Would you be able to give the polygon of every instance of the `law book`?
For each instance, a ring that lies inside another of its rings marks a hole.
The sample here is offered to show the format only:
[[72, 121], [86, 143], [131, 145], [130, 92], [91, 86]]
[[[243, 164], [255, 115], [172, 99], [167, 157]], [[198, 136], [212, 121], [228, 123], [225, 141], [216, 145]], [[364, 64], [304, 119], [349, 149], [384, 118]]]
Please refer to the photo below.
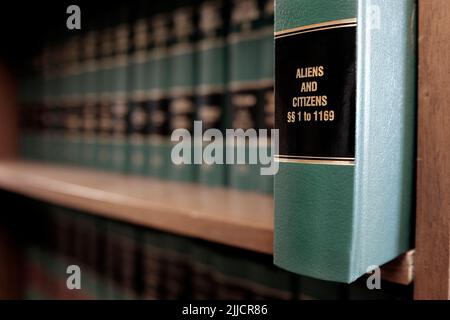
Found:
[[142, 281], [143, 285], [142, 294], [142, 299], [147, 300], [153, 300], [160, 299], [162, 295], [162, 289], [164, 285], [164, 266], [163, 261], [164, 251], [161, 244], [162, 240], [162, 233], [152, 230], [145, 230], [141, 236], [143, 245], [141, 246], [142, 250]]
[[98, 138], [97, 133], [98, 124], [97, 117], [99, 101], [101, 89], [101, 83], [100, 79], [101, 73], [100, 62], [101, 53], [100, 49], [101, 35], [98, 25], [93, 25], [93, 28], [85, 33], [82, 40], [82, 55], [81, 59], [82, 63], [81, 90], [82, 94], [81, 103], [81, 144], [80, 149], [79, 164], [85, 167], [94, 167], [96, 163], [96, 146]]
[[38, 158], [44, 161], [53, 162], [60, 160], [60, 154], [55, 154], [55, 148], [60, 146], [62, 130], [61, 124], [61, 107], [63, 87], [63, 68], [64, 70], [63, 51], [61, 45], [54, 44], [52, 55], [52, 59], [48, 66], [48, 75], [51, 79], [49, 84], [44, 93], [44, 97], [42, 111], [40, 114], [42, 127], [40, 138], [40, 147], [38, 151]]
[[416, 7], [414, 1], [350, 1], [303, 1], [278, 1], [276, 5], [275, 33], [276, 61], [276, 126], [279, 130], [279, 172], [275, 179], [275, 226], [274, 259], [276, 265], [296, 273], [325, 280], [350, 283], [366, 273], [371, 266], [379, 266], [393, 259], [411, 247], [414, 188], [414, 148], [416, 41]]
[[[51, 150], [50, 161], [61, 164], [66, 162], [70, 151], [70, 147], [68, 139], [68, 134], [66, 126], [66, 120], [73, 89], [72, 82], [72, 69], [71, 71], [73, 57], [72, 53], [74, 48], [72, 39], [68, 38], [64, 38], [60, 44], [61, 46], [61, 57], [60, 78], [61, 84], [57, 100], [55, 105], [56, 109], [52, 120], [56, 126], [54, 128], [51, 145], [59, 150], [57, 153]], [[58, 131], [56, 131], [56, 127], [58, 127]]]
[[19, 153], [22, 158], [37, 160], [38, 158], [38, 149], [40, 144], [39, 115], [43, 101], [43, 91], [45, 82], [45, 78], [43, 74], [45, 57], [43, 57], [40, 70], [29, 65], [26, 73], [21, 76], [19, 87], [20, 119]]
[[80, 293], [85, 299], [98, 299], [99, 297], [98, 293], [100, 284], [97, 272], [97, 265], [100, 258], [99, 250], [98, 231], [97, 232], [98, 218], [79, 212], [75, 212], [76, 218], [74, 223], [75, 235], [75, 254], [76, 260], [82, 272], [82, 287]]
[[192, 299], [197, 300], [210, 300], [218, 298], [218, 286], [216, 274], [217, 265], [222, 262], [217, 257], [219, 254], [211, 247], [199, 241], [192, 241], [190, 247], [189, 252], [191, 268], [191, 281]]
[[146, 174], [146, 166], [148, 162], [146, 144], [149, 134], [148, 98], [147, 93], [149, 82], [148, 74], [146, 74], [146, 64], [148, 56], [149, 32], [149, 22], [148, 3], [144, 1], [139, 1], [135, 7], [133, 15], [132, 28], [130, 36], [130, 47], [128, 69], [128, 85], [130, 97], [130, 109], [128, 115], [129, 130], [128, 141], [128, 173], [142, 176]]
[[115, 14], [115, 25], [113, 28], [113, 60], [111, 105], [114, 111], [115, 121], [113, 125], [113, 132], [111, 151], [111, 170], [118, 172], [127, 172], [129, 167], [128, 158], [128, 136], [130, 124], [128, 121], [128, 115], [130, 111], [130, 94], [128, 86], [128, 70], [130, 42], [130, 14], [128, 8], [124, 6], [120, 6]]
[[[229, 105], [231, 116], [230, 128], [240, 129], [247, 133], [254, 130], [256, 134], [259, 126], [267, 127], [260, 119], [264, 109], [263, 92], [270, 91], [273, 81], [269, 72], [266, 76], [263, 72], [266, 68], [270, 70], [271, 61], [270, 50], [266, 49], [267, 40], [272, 38], [271, 26], [264, 23], [264, 18], [266, 7], [265, 1], [251, 0], [232, 1], [230, 28], [228, 36], [228, 79]], [[231, 187], [243, 190], [256, 191], [261, 187], [259, 166], [257, 162], [250, 163], [250, 153], [258, 154], [258, 142], [253, 139], [246, 139], [245, 143], [241, 140], [235, 139], [234, 145], [227, 144], [227, 154], [232, 152], [234, 147], [234, 165], [230, 166], [228, 173], [228, 182]], [[237, 153], [245, 154], [245, 161], [237, 162]]]
[[116, 294], [115, 299], [128, 300], [137, 298], [136, 283], [137, 275], [136, 271], [137, 263], [137, 253], [138, 249], [136, 228], [118, 222], [115, 226], [113, 231], [116, 250], [114, 254], [117, 260], [115, 262], [114, 274], [116, 290]]
[[79, 158], [81, 146], [81, 127], [82, 85], [82, 72], [81, 63], [82, 43], [79, 35], [74, 35], [69, 41], [67, 64], [67, 75], [68, 87], [63, 99], [64, 117], [64, 122], [65, 132], [63, 142], [62, 156], [63, 163], [71, 165], [79, 164]]
[[79, 79], [80, 82], [79, 87], [80, 88], [79, 111], [81, 120], [79, 125], [80, 137], [80, 144], [78, 148], [79, 154], [76, 160], [78, 165], [89, 167], [95, 166], [95, 146], [97, 137], [89, 134], [85, 134], [85, 115], [86, 107], [91, 108], [88, 106], [96, 105], [98, 100], [100, 89], [99, 73], [100, 67], [99, 55], [100, 51], [98, 47], [98, 43], [100, 38], [97, 24], [92, 24], [92, 28], [80, 36], [80, 61], [79, 66], [80, 70]]
[[[274, 0], [262, 0], [260, 4], [261, 15], [260, 22], [261, 35], [259, 69], [259, 77], [261, 85], [258, 95], [257, 128], [267, 130], [267, 135], [259, 135], [259, 152], [264, 153], [268, 160], [273, 153], [271, 149], [271, 131], [275, 126], [275, 110], [274, 87], [274, 41], [273, 36], [274, 14]], [[262, 167], [267, 167], [267, 164], [260, 163], [258, 172], [256, 172], [257, 190], [263, 193], [269, 194], [273, 194], [273, 188], [274, 180], [273, 175], [261, 175], [260, 171]]]
[[[194, 141], [195, 146], [201, 154], [209, 142], [204, 142], [205, 139], [213, 142], [214, 138], [211, 134], [208, 135], [210, 129], [215, 129], [220, 130], [224, 135], [226, 126], [226, 115], [225, 111], [226, 97], [226, 43], [225, 39], [228, 21], [227, 16], [228, 10], [226, 1], [216, 0], [203, 1], [199, 7], [199, 20], [198, 24], [199, 36], [196, 44], [197, 66], [196, 104], [197, 120], [202, 121], [203, 137], [202, 141]], [[205, 185], [212, 186], [226, 186], [225, 148], [222, 148], [221, 163], [208, 163], [204, 158], [198, 169], [198, 182]]]
[[99, 296], [101, 300], [111, 300], [116, 299], [119, 295], [117, 282], [117, 268], [120, 266], [119, 261], [119, 252], [117, 247], [117, 243], [115, 235], [115, 230], [116, 222], [109, 220], [104, 220], [101, 229], [101, 235], [103, 244], [102, 263], [99, 267], [100, 275], [100, 279]]
[[[195, 116], [195, 49], [194, 44], [196, 33], [195, 11], [194, 4], [189, 1], [181, 1], [171, 14], [171, 24], [170, 45], [168, 51], [169, 58], [168, 67], [168, 88], [169, 104], [168, 108], [169, 120], [169, 131], [171, 135], [176, 129], [183, 129], [192, 134]], [[196, 176], [195, 167], [190, 158], [191, 163], [175, 163], [172, 158], [169, 164], [169, 179], [184, 182], [194, 182]], [[180, 141], [173, 141], [169, 144], [173, 146]], [[185, 135], [182, 139], [189, 140], [189, 136]], [[193, 147], [192, 143], [190, 150], [192, 155]]]
[[146, 174], [152, 177], [163, 179], [168, 179], [171, 159], [170, 157], [171, 147], [170, 142], [169, 119], [168, 88], [168, 80], [169, 66], [168, 51], [170, 23], [169, 14], [159, 11], [162, 9], [156, 8], [156, 14], [152, 15], [149, 23], [150, 41], [148, 45], [147, 61], [145, 71], [149, 80], [148, 89], [146, 94], [149, 122], [149, 135], [146, 142], [147, 160], [145, 167]]
[[113, 137], [112, 133], [113, 127], [112, 121], [108, 124], [108, 120], [113, 112], [113, 103], [117, 101], [114, 96], [115, 82], [114, 84], [116, 58], [115, 53], [115, 24], [114, 17], [110, 11], [103, 19], [100, 24], [98, 38], [98, 65], [97, 80], [99, 84], [99, 88], [97, 94], [97, 99], [91, 101], [93, 110], [95, 110], [96, 132], [94, 136], [92, 148], [94, 153], [94, 163], [90, 166], [103, 170], [112, 170], [113, 166]]

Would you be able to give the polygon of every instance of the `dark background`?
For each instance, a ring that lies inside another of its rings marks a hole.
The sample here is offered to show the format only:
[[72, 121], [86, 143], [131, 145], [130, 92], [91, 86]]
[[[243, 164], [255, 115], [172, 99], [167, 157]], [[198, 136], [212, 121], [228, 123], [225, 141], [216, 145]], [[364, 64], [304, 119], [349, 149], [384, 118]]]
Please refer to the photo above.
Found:
[[[45, 42], [53, 37], [85, 32], [96, 22], [96, 18], [110, 11], [114, 6], [119, 5], [124, 2], [99, 0], [92, 1], [80, 0], [40, 1], [19, 1], [4, 1], [0, 6], [0, 37], [1, 41], [0, 50], [0, 58], [16, 71], [20, 71], [24, 67], [22, 61], [36, 53], [41, 49]], [[75, 4], [81, 7], [81, 30], [68, 30], [66, 27], [66, 21], [69, 16], [66, 12], [67, 7], [72, 4]]]

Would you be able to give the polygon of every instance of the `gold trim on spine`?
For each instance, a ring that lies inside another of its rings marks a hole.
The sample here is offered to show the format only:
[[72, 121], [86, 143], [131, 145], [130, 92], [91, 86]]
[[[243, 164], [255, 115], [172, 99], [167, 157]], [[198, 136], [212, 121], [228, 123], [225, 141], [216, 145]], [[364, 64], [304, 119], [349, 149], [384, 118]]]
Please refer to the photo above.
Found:
[[312, 159], [327, 160], [346, 161], [354, 161], [355, 159], [356, 158], [344, 157], [325, 157], [301, 156], [297, 156], [279, 155], [275, 155], [275, 157], [279, 158], [298, 159]]
[[275, 38], [284, 37], [297, 34], [312, 32], [330, 29], [346, 27], [356, 26], [357, 22], [357, 18], [353, 18], [349, 19], [346, 19], [330, 21], [322, 23], [313, 24], [311, 25], [288, 29], [281, 31], [274, 32]]
[[355, 165], [355, 161], [351, 161], [333, 160], [314, 160], [302, 159], [298, 159], [292, 158], [294, 159], [279, 158], [275, 158], [275, 162], [282, 163], [286, 163], [307, 164], [324, 165], [345, 166], [353, 166]]
[[247, 81], [232, 81], [228, 84], [228, 88], [230, 91], [249, 90], [259, 89], [263, 89], [267, 87], [272, 87], [274, 84], [273, 80], [272, 80], [266, 79], [268, 80], [251, 81], [245, 82]]
[[321, 157], [299, 156], [295, 156], [275, 155], [275, 162], [291, 163], [312, 164], [317, 164], [340, 165], [351, 166], [355, 165], [355, 158], [337, 157]]

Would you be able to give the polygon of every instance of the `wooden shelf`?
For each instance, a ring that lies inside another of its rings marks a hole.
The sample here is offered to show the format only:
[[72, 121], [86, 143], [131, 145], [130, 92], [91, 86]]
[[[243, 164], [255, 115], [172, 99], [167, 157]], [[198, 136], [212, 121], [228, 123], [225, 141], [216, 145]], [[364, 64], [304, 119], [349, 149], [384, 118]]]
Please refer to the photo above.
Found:
[[0, 188], [41, 200], [140, 225], [159, 229], [263, 253], [272, 253], [273, 226], [273, 202], [271, 197], [254, 193], [245, 193], [218, 188], [210, 188], [194, 185], [160, 181], [149, 178], [128, 176], [78, 168], [18, 161], [20, 162], [0, 162]]
[[[267, 254], [273, 254], [273, 200], [270, 196], [219, 188], [212, 188], [191, 184], [160, 181], [149, 178], [135, 177], [65, 166], [51, 165], [19, 161], [12, 162], [0, 162], [0, 188], [52, 203], [86, 211], [95, 214], [153, 228]], [[413, 254], [409, 253], [388, 264], [382, 271], [382, 276], [389, 281], [405, 284], [412, 283]]]

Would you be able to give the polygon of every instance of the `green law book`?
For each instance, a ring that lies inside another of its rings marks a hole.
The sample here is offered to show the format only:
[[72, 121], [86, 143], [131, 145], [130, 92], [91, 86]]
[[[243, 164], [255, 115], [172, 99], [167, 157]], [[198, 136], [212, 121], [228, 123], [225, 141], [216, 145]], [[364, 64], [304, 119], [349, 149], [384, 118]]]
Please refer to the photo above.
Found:
[[[68, 152], [70, 152], [70, 147], [68, 141], [68, 135], [65, 122], [69, 108], [69, 104], [72, 86], [72, 72], [71, 68], [72, 62], [72, 49], [73, 51], [72, 39], [68, 38], [63, 38], [61, 45], [61, 59], [60, 76], [61, 86], [58, 94], [58, 98], [55, 105], [54, 113], [52, 117], [52, 121], [55, 125], [53, 129], [52, 140], [49, 147], [51, 152], [49, 155], [49, 160], [56, 163], [65, 164], [68, 157]], [[59, 150], [56, 152], [52, 148]]]
[[83, 280], [82, 283], [82, 288], [79, 294], [87, 299], [95, 299], [99, 298], [98, 294], [100, 285], [99, 278], [97, 273], [98, 269], [98, 262], [101, 257], [99, 253], [100, 248], [99, 246], [97, 226], [98, 226], [98, 218], [79, 212], [74, 212], [74, 224], [75, 234], [74, 238], [75, 256], [76, 260], [82, 271]]
[[80, 102], [81, 94], [80, 81], [81, 51], [82, 47], [81, 38], [76, 35], [68, 39], [66, 46], [66, 53], [64, 59], [65, 63], [64, 72], [64, 81], [61, 104], [63, 115], [63, 121], [62, 125], [64, 130], [61, 143], [61, 148], [59, 151], [61, 155], [61, 161], [65, 164], [77, 164], [77, 157], [80, 153], [79, 150], [81, 139], [79, 128], [81, 115], [80, 112]]
[[145, 167], [148, 161], [147, 157], [148, 153], [146, 151], [146, 139], [148, 136], [148, 115], [147, 100], [145, 99], [145, 95], [140, 95], [135, 93], [131, 99], [129, 106], [129, 110], [127, 122], [128, 126], [128, 172], [137, 175], [144, 175], [146, 167]]
[[42, 133], [40, 138], [39, 159], [48, 162], [59, 162], [61, 159], [61, 153], [55, 151], [61, 147], [62, 126], [61, 118], [62, 114], [62, 110], [61, 106], [63, 94], [63, 88], [65, 83], [63, 73], [63, 59], [62, 50], [54, 47], [54, 51], [52, 54], [52, 60], [48, 67], [49, 77], [51, 77], [52, 83], [48, 91], [45, 92], [44, 101], [41, 117], [42, 125]]
[[[274, 44], [273, 35], [274, 13], [274, 0], [263, 0], [260, 4], [261, 15], [262, 15], [260, 22], [262, 33], [260, 48], [260, 69], [259, 73], [260, 81], [265, 84], [260, 88], [258, 98], [257, 129], [264, 129], [268, 130], [267, 135], [267, 141], [260, 136], [259, 144], [260, 152], [265, 152], [268, 158], [271, 154], [271, 129], [274, 129], [275, 123], [274, 77]], [[273, 194], [273, 189], [274, 179], [273, 175], [261, 175], [260, 172], [256, 172], [257, 190], [263, 193]], [[263, 167], [267, 167], [267, 164], [263, 165], [260, 164], [259, 168]]]
[[[129, 56], [128, 55], [130, 40], [130, 35], [129, 12], [125, 7], [120, 7], [120, 11], [117, 15], [117, 21], [114, 30], [113, 40], [114, 46], [113, 66], [112, 77], [112, 90], [111, 97], [113, 101], [113, 109], [117, 108], [122, 108], [122, 101], [125, 101], [126, 110], [124, 114], [120, 110], [120, 118], [114, 124], [114, 131], [117, 128], [119, 132], [114, 132], [111, 147], [111, 170], [118, 172], [127, 172], [129, 167], [127, 155], [128, 153], [128, 141], [127, 132], [129, 124], [127, 121], [127, 116], [129, 112], [130, 95], [128, 89], [128, 81], [127, 77]], [[122, 121], [125, 120], [125, 128], [122, 128]], [[119, 115], [114, 111], [115, 116]]]
[[[199, 10], [199, 38], [196, 45], [197, 51], [197, 75], [198, 79], [196, 89], [197, 119], [202, 121], [203, 134], [206, 138], [213, 139], [211, 136], [207, 137], [208, 129], [215, 129], [220, 130], [223, 134], [226, 124], [225, 114], [226, 72], [226, 47], [225, 36], [227, 19], [226, 12], [226, 2], [221, 0], [211, 0], [201, 3]], [[226, 181], [225, 150], [222, 150], [223, 154], [221, 158], [221, 163], [206, 163], [204, 158], [198, 169], [198, 181], [204, 185], [215, 186], [224, 186]], [[199, 141], [194, 144], [200, 153], [207, 146], [208, 142]]]
[[20, 129], [19, 152], [20, 156], [26, 159], [36, 159], [36, 144], [38, 144], [37, 134], [39, 134], [36, 121], [38, 116], [37, 114], [40, 97], [38, 91], [39, 86], [38, 85], [42, 83], [43, 79], [40, 80], [38, 76], [31, 72], [21, 77], [19, 91], [20, 113]]
[[97, 139], [97, 118], [100, 88], [100, 52], [99, 47], [100, 39], [100, 32], [94, 29], [89, 31], [83, 36], [82, 45], [82, 65], [80, 92], [81, 90], [81, 142], [80, 142], [78, 162], [81, 166], [92, 167], [95, 165], [95, 151]]
[[275, 227], [274, 260], [276, 265], [299, 274], [330, 281], [350, 283], [366, 273], [369, 267], [384, 264], [411, 248], [414, 177], [414, 150], [416, 47], [416, 8], [414, 0], [384, 1], [362, 1], [350, 0], [335, 2], [301, 0], [303, 1], [277, 1], [275, 25], [276, 69], [276, 126], [279, 130], [279, 171], [275, 179]]
[[142, 298], [146, 300], [155, 300], [161, 298], [161, 290], [163, 286], [164, 266], [163, 264], [164, 248], [162, 248], [163, 234], [157, 231], [145, 229], [141, 237], [143, 242], [142, 249], [142, 268], [143, 266], [142, 275], [143, 289]]
[[151, 18], [149, 23], [151, 32], [149, 46], [145, 68], [146, 78], [148, 77], [148, 90], [146, 94], [149, 120], [149, 135], [146, 142], [147, 160], [145, 167], [145, 171], [149, 176], [161, 179], [168, 179], [171, 160], [170, 156], [171, 150], [169, 127], [168, 96], [168, 72], [169, 63], [168, 54], [169, 28], [169, 16], [166, 14], [158, 13]]
[[[193, 134], [193, 128], [195, 113], [195, 50], [194, 45], [196, 26], [194, 15], [194, 5], [190, 4], [177, 7], [173, 12], [171, 17], [172, 29], [170, 44], [168, 51], [169, 58], [168, 67], [168, 76], [169, 111], [170, 135], [174, 130], [181, 129], [185, 129]], [[176, 164], [172, 161], [169, 162], [169, 179], [177, 181], [188, 182], [193, 182], [195, 179], [195, 166], [192, 164]], [[179, 142], [171, 142], [174, 145]]]
[[118, 228], [115, 234], [117, 238], [118, 251], [120, 256], [118, 263], [120, 264], [117, 270], [118, 274], [116, 280], [118, 280], [118, 292], [121, 294], [117, 298], [126, 300], [137, 299], [136, 285], [137, 273], [136, 274], [137, 260], [137, 255], [138, 247], [136, 230], [133, 226], [121, 225], [117, 225]]
[[[229, 107], [232, 115], [230, 124], [233, 129], [252, 130], [257, 130], [263, 101], [261, 101], [262, 92], [271, 88], [273, 82], [270, 72], [266, 75], [262, 73], [268, 65], [272, 63], [269, 51], [265, 49], [268, 37], [272, 39], [273, 27], [264, 23], [266, 5], [265, 1], [251, 0], [237, 0], [232, 2], [230, 27], [228, 38], [228, 75]], [[245, 144], [235, 141], [234, 150], [235, 164], [230, 166], [228, 174], [228, 182], [231, 187], [243, 190], [256, 191], [260, 189], [260, 167], [257, 163], [250, 164], [249, 152], [258, 154], [258, 146], [257, 141], [249, 141]], [[236, 163], [236, 155], [238, 153], [245, 153], [245, 163]], [[231, 152], [232, 145], [227, 145], [227, 153]]]
[[[111, 21], [103, 21], [98, 36], [98, 70], [96, 80], [98, 84], [97, 94], [93, 100], [96, 119], [96, 133], [92, 141], [89, 150], [94, 152], [94, 161], [90, 166], [103, 170], [112, 170], [113, 164], [113, 139], [112, 130], [113, 124], [111, 123], [108, 129], [104, 130], [107, 125], [107, 120], [111, 117], [104, 114], [114, 113], [112, 103], [117, 101], [114, 94], [115, 66], [117, 62], [115, 52], [115, 27], [113, 18], [111, 14], [104, 17], [103, 20], [111, 19]], [[102, 124], [102, 119], [105, 119], [103, 125]]]
[[81, 129], [82, 133], [79, 161], [82, 166], [91, 168], [95, 168], [97, 164], [97, 149], [99, 137], [99, 122], [98, 120], [100, 108], [100, 96], [103, 92], [104, 83], [102, 81], [103, 67], [105, 63], [104, 53], [110, 53], [106, 46], [109, 33], [97, 26], [94, 30], [90, 30], [84, 35], [83, 42], [83, 71], [81, 91], [82, 91]]
[[147, 143], [149, 126], [147, 90], [149, 83], [145, 68], [148, 56], [149, 32], [149, 15], [147, 11], [149, 4], [145, 1], [139, 1], [134, 11], [131, 36], [128, 68], [128, 72], [129, 105], [128, 123], [129, 127], [128, 138], [128, 172], [137, 175], [145, 175], [148, 161]]
[[221, 262], [221, 260], [217, 258], [219, 254], [215, 248], [204, 242], [196, 240], [190, 242], [189, 255], [191, 270], [191, 281], [192, 299], [197, 300], [211, 300], [217, 298], [218, 288], [217, 280], [215, 276], [217, 267]]
[[98, 135], [99, 131], [98, 122], [98, 116], [99, 108], [97, 98], [96, 96], [88, 96], [83, 99], [82, 111], [82, 144], [80, 148], [80, 162], [83, 166], [88, 167], [95, 167], [96, 162], [97, 148], [97, 142], [99, 139]]

